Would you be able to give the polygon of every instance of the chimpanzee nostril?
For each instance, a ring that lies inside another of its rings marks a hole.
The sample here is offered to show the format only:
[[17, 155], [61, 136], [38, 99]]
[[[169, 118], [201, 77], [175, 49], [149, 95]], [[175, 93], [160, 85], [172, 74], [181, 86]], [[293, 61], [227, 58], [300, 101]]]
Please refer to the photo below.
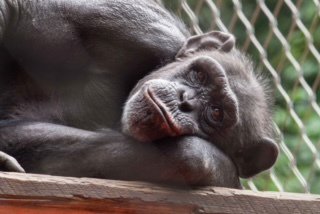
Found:
[[179, 109], [183, 112], [191, 112], [193, 109], [192, 105], [187, 101], [183, 101], [185, 102], [181, 102], [179, 105]]
[[179, 94], [179, 109], [183, 112], [189, 112], [193, 110], [192, 104], [190, 102], [188, 94], [184, 91], [181, 91]]
[[185, 101], [186, 97], [186, 92], [184, 91], [180, 91], [178, 92], [179, 94], [179, 101], [181, 102]]

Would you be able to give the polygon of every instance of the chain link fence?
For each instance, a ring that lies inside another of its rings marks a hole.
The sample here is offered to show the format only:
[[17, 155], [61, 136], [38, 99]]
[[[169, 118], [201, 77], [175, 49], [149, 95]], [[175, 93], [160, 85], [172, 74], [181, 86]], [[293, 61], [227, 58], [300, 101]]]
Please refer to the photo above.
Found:
[[237, 47], [252, 56], [253, 60], [256, 64], [256, 69], [264, 70], [273, 81], [276, 100], [274, 120], [281, 138], [279, 142], [281, 153], [276, 164], [272, 169], [249, 180], [243, 180], [244, 187], [256, 190], [264, 190], [313, 193], [320, 193], [320, 109], [319, 105], [320, 95], [320, 8], [320, 0], [267, 0], [248, 1], [232, 0], [163, 0], [164, 5], [182, 18], [194, 34], [199, 34], [213, 30], [219, 30], [233, 33], [237, 39]]

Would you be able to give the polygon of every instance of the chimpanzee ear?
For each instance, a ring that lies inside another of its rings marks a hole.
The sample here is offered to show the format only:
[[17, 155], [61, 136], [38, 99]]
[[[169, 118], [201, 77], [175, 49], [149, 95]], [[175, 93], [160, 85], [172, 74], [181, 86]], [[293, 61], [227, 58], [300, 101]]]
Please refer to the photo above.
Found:
[[234, 36], [228, 33], [217, 31], [213, 31], [202, 35], [194, 36], [190, 37], [185, 43], [176, 56], [176, 58], [181, 58], [189, 55], [200, 50], [219, 50], [225, 52], [229, 52], [235, 45], [235, 40]]
[[235, 161], [238, 168], [239, 176], [243, 178], [247, 178], [255, 175], [262, 171], [269, 169], [275, 162], [277, 158], [279, 151], [278, 147], [275, 142], [271, 139], [267, 138], [263, 138], [252, 146], [243, 150], [239, 151], [236, 156]]

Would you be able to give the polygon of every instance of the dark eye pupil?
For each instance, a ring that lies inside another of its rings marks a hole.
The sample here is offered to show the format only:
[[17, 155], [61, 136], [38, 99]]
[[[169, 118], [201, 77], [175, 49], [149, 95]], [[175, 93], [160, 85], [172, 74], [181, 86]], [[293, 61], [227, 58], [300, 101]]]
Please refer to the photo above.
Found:
[[204, 81], [205, 77], [205, 75], [201, 72], [197, 72], [197, 77], [199, 81]]
[[212, 119], [216, 121], [222, 121], [223, 119], [223, 113], [221, 109], [217, 107], [214, 107], [212, 111]]

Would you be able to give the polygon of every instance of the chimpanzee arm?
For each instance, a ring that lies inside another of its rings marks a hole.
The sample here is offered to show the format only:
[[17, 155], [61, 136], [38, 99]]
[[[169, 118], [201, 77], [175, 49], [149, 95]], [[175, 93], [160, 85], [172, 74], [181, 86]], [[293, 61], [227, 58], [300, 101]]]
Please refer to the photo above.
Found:
[[28, 172], [72, 176], [90, 177], [133, 180], [140, 180], [189, 185], [210, 185], [234, 187], [239, 188], [239, 180], [234, 166], [229, 159], [225, 156], [215, 147], [211, 144], [197, 137], [185, 137], [174, 139], [170, 139], [152, 144], [145, 144], [137, 142], [124, 136], [120, 133], [110, 130], [106, 130], [103, 132], [92, 132], [55, 124], [35, 122], [7, 122], [0, 127], [0, 150], [14, 156], [24, 168]]

